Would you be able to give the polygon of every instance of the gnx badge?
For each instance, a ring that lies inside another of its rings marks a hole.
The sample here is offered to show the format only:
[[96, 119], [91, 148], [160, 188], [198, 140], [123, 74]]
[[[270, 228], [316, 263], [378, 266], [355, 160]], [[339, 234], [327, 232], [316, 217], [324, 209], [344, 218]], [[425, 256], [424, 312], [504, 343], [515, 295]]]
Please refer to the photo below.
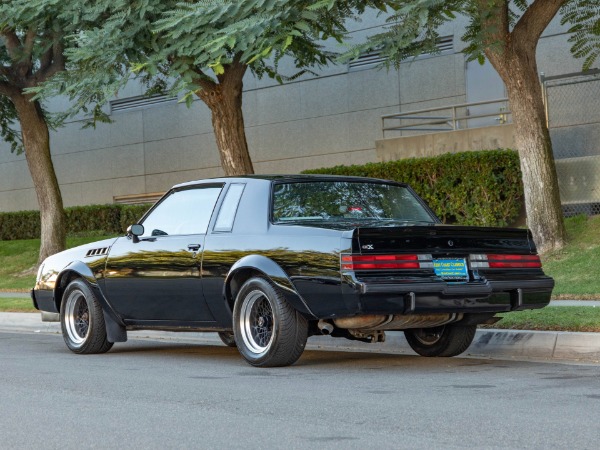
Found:
[[361, 248], [365, 250], [374, 250], [374, 246], [371, 244], [365, 244], [367, 245], [362, 245]]

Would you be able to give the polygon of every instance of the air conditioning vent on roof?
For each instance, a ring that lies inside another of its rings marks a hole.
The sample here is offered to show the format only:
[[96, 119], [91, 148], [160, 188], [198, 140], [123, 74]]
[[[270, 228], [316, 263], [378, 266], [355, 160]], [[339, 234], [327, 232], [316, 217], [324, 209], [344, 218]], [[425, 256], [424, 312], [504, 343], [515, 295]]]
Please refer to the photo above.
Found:
[[113, 100], [110, 101], [110, 105], [111, 113], [122, 111], [133, 110], [147, 107], [159, 104], [176, 102], [178, 98], [162, 94], [149, 96], [137, 96]]

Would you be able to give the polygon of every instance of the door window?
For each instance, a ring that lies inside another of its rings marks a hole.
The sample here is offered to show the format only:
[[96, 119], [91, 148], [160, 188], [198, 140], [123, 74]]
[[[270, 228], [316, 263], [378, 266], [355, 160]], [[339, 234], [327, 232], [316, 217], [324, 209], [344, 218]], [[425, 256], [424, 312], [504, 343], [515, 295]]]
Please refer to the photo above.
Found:
[[214, 208], [223, 186], [198, 188], [175, 191], [161, 201], [143, 222], [144, 230], [144, 236], [161, 236], [172, 235], [205, 234]]

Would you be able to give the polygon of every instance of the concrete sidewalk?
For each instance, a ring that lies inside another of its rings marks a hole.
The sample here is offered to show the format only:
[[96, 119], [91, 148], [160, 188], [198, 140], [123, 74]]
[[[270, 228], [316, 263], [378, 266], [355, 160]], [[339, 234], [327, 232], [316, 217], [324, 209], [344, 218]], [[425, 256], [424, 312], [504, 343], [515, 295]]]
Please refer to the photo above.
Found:
[[[479, 329], [472, 344], [463, 355], [481, 358], [506, 359], [539, 359], [557, 361], [569, 361], [591, 363], [600, 363], [600, 333], [586, 333]], [[386, 332], [386, 343], [370, 344], [325, 336], [316, 336], [309, 338], [307, 348], [311, 349], [376, 353], [414, 355], [404, 337], [403, 332]], [[38, 313], [0, 313], [0, 331], [12, 332], [60, 334], [60, 323], [43, 323]], [[150, 331], [127, 332], [130, 339], [145, 339], [178, 342], [188, 342], [209, 345], [223, 345], [216, 333], [181, 333]]]

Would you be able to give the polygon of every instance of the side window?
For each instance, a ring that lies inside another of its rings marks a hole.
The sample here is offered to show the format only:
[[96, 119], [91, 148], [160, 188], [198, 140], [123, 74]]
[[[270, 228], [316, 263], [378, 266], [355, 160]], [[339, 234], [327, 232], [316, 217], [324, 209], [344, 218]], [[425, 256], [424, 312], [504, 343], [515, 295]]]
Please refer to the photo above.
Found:
[[232, 230], [235, 217], [239, 203], [245, 187], [245, 184], [235, 183], [230, 185], [225, 198], [222, 204], [215, 224], [214, 231], [228, 232]]
[[175, 191], [161, 202], [142, 223], [144, 227], [144, 236], [154, 236], [200, 234], [205, 234], [216, 202], [223, 187], [211, 186]]

